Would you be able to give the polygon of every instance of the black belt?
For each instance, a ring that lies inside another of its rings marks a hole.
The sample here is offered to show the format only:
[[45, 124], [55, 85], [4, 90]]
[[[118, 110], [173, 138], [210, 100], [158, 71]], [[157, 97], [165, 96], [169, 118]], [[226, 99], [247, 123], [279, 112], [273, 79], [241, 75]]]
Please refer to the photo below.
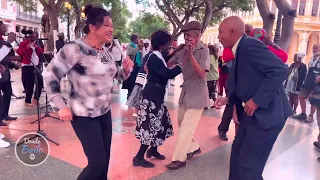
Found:
[[162, 88], [167, 86], [162, 84], [161, 84], [150, 81], [147, 81], [147, 84], [149, 84], [153, 85], [157, 87], [162, 87]]

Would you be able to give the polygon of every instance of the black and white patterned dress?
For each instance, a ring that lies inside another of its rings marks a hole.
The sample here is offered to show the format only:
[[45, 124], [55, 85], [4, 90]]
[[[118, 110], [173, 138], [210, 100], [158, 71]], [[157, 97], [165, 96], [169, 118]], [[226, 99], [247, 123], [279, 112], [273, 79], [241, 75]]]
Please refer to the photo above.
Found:
[[137, 117], [136, 138], [140, 140], [141, 144], [151, 146], [158, 146], [162, 145], [165, 140], [173, 135], [173, 129], [169, 113], [164, 101], [164, 98], [166, 89], [166, 85], [169, 79], [171, 79], [181, 73], [181, 68], [178, 66], [172, 69], [168, 69], [164, 60], [160, 52], [154, 51], [150, 57], [147, 64], [148, 70], [147, 83], [144, 88], [142, 93], [142, 97], [138, 110]]

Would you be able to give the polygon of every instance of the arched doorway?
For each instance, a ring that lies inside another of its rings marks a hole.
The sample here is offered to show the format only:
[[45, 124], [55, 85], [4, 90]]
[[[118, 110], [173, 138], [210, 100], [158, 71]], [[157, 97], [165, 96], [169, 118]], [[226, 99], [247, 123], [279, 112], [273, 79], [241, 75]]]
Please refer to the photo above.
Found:
[[299, 42], [299, 34], [295, 31], [294, 31], [291, 41], [288, 55], [288, 59], [287, 64], [289, 64], [293, 63], [293, 60], [294, 54], [298, 52]]
[[319, 37], [318, 33], [314, 32], [312, 32], [309, 37], [308, 40], [307, 50], [306, 53], [307, 51], [306, 57], [304, 61], [306, 63], [308, 63], [310, 59], [313, 54], [312, 51], [314, 44], [319, 43]]

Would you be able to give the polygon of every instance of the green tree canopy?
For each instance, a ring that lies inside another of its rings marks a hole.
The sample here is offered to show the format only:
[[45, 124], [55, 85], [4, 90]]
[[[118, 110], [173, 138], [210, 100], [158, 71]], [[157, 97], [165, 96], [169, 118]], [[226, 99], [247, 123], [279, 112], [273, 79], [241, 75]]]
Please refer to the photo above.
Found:
[[[114, 27], [114, 36], [118, 37], [121, 42], [127, 42], [129, 41], [128, 36], [128, 29], [126, 25], [128, 20], [131, 15], [124, 1], [120, 0], [69, 0], [68, 2], [72, 5], [73, 9], [71, 10], [70, 21], [72, 23], [76, 23], [77, 25], [77, 18], [79, 18], [78, 21], [80, 21], [81, 9], [87, 5], [87, 4], [98, 5], [106, 7], [109, 9], [112, 16]], [[60, 15], [60, 17], [63, 22], [67, 22], [68, 13], [65, 8], [62, 8]], [[80, 30], [82, 29], [83, 23], [79, 22]]]
[[142, 4], [146, 6], [153, 6], [162, 12], [171, 23], [173, 32], [174, 35], [178, 36], [182, 33], [180, 31], [184, 24], [188, 23], [193, 17], [202, 23], [203, 27], [202, 28], [204, 32], [208, 25], [212, 25], [217, 23], [225, 16], [226, 10], [239, 11], [249, 11], [253, 9], [255, 4], [255, 0], [157, 0], [153, 3], [148, 0], [136, 0], [137, 4]]
[[[76, 24], [75, 32], [77, 36], [82, 27], [83, 23], [80, 17], [81, 16], [82, 8], [83, 7], [88, 4], [96, 5], [100, 5], [109, 8], [111, 13], [115, 29], [114, 34], [121, 40], [119, 41], [128, 42], [128, 29], [126, 25], [128, 20], [131, 15], [124, 0], [56, 0], [39, 0], [41, 4], [45, 7], [44, 9], [48, 14], [50, 18], [57, 17], [59, 16], [63, 22], [66, 22], [67, 20], [68, 13], [66, 9], [63, 5], [64, 2], [68, 2], [72, 5], [72, 9], [70, 11], [70, 22]], [[31, 12], [37, 10], [37, 0], [14, 0], [18, 3], [23, 7], [25, 11], [29, 11]], [[58, 16], [56, 16], [57, 12], [51, 12], [52, 9], [56, 9], [58, 12]], [[56, 23], [52, 29], [58, 29], [58, 25]], [[54, 13], [54, 15], [51, 14]]]
[[157, 14], [153, 14], [145, 12], [143, 13], [141, 13], [139, 17], [133, 21], [131, 23], [130, 21], [129, 27], [132, 33], [136, 33], [137, 34], [142, 38], [149, 38], [151, 34], [157, 30], [162, 29], [169, 30], [170, 22], [169, 22], [162, 17]]
[[124, 1], [116, 0], [117, 2], [112, 3], [110, 6], [111, 7], [110, 10], [114, 26], [114, 36], [118, 38], [121, 42], [129, 42], [129, 40], [128, 36], [129, 30], [127, 26], [128, 19], [131, 17], [131, 14], [127, 7], [127, 6]]

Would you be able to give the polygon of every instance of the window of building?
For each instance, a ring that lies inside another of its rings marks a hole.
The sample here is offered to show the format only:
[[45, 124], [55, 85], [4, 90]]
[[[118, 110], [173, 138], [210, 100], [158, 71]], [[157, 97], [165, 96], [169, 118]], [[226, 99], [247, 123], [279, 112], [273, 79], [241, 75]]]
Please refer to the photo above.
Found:
[[1, 9], [3, 9], [7, 10], [7, 0], [1, 0]]
[[300, 2], [298, 14], [302, 16], [305, 15], [306, 1], [307, 0], [301, 0]]
[[313, 0], [312, 9], [311, 16], [312, 16], [316, 17], [318, 12], [319, 4], [319, 0]]
[[298, 0], [292, 0], [292, 5], [291, 3], [292, 8], [297, 9], [298, 5]]

